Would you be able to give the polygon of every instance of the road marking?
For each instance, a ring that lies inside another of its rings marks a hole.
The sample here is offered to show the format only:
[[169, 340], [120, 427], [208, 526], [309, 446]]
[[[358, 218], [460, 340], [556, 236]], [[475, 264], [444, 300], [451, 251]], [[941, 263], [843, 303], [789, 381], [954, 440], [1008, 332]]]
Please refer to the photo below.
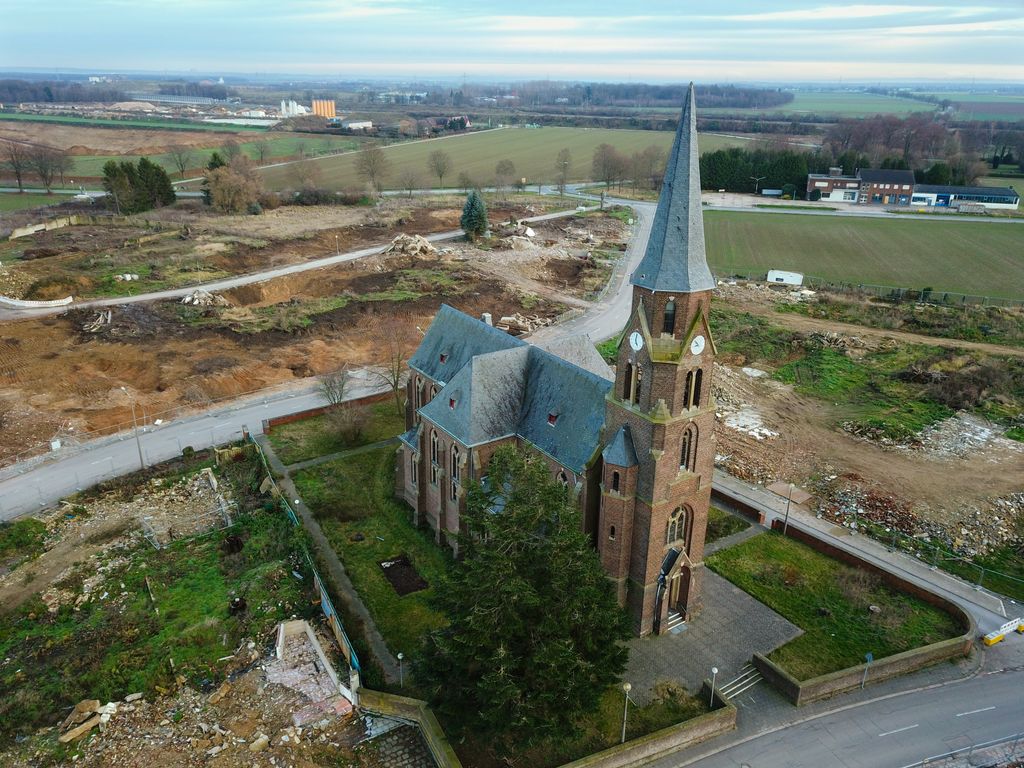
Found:
[[913, 725], [908, 726], [888, 732], [880, 733], [878, 737], [882, 737], [903, 732], [919, 727], [918, 723]]
[[94, 465], [95, 465], [107, 462], [107, 461], [111, 461], [112, 463], [112, 457], [105, 457], [105, 458], [95, 461], [94, 461], [89, 464]]
[[956, 717], [958, 717], [975, 714], [983, 712], [990, 711], [996, 709], [996, 706], [991, 706], [989, 707], [983, 708], [961, 713], [957, 714]]

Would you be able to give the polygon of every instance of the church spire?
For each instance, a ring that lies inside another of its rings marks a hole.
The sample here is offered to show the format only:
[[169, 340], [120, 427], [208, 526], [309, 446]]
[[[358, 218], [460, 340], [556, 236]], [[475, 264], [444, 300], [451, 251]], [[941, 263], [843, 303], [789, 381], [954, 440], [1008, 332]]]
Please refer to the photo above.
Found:
[[715, 283], [707, 265], [702, 215], [696, 120], [695, 89], [691, 81], [668, 162], [658, 205], [645, 255], [631, 277], [632, 284], [653, 291], [677, 293], [689, 293], [714, 289]]

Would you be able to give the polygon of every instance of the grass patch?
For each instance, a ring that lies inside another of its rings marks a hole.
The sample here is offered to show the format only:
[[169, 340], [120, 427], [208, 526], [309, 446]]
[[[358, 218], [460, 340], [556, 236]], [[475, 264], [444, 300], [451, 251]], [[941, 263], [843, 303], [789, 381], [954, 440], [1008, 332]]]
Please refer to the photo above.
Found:
[[320, 415], [275, 427], [267, 437], [279, 458], [287, 465], [392, 438], [405, 431], [405, 415], [397, 413], [393, 400], [389, 400], [366, 407], [369, 417], [366, 427], [362, 435], [353, 440], [330, 429], [329, 414]]
[[[876, 576], [833, 560], [800, 543], [772, 531], [711, 555], [706, 561], [709, 567], [804, 630], [804, 634], [773, 652], [770, 657], [798, 679], [803, 680], [862, 663], [867, 652], [880, 658], [956, 636], [961, 632], [950, 615], [918, 599], [889, 589]], [[879, 614], [869, 611], [871, 604], [880, 608]]]
[[752, 207], [766, 209], [790, 209], [801, 210], [824, 211], [834, 211], [839, 209], [828, 206], [789, 204], [756, 204]]
[[[911, 303], [870, 302], [819, 295], [814, 301], [777, 305], [776, 311], [829, 320], [940, 337], [992, 343], [1019, 347], [1024, 346], [1024, 309], [970, 306], [947, 306]], [[942, 301], [944, 295], [932, 292], [931, 298]]]
[[732, 358], [731, 362], [743, 365], [758, 363], [776, 365], [789, 359], [800, 352], [794, 345], [797, 338], [795, 333], [771, 324], [761, 317], [724, 308], [720, 306], [712, 306], [710, 318], [711, 329], [720, 357]]
[[[328, 539], [342, 561], [359, 595], [367, 606], [390, 649], [408, 656], [419, 647], [420, 638], [426, 633], [445, 624], [445, 618], [431, 604], [431, 599], [450, 558], [445, 549], [435, 543], [432, 534], [413, 528], [409, 507], [393, 498], [395, 450], [391, 445], [331, 462], [295, 474], [294, 480], [299, 492], [319, 520]], [[427, 589], [399, 597], [384, 575], [379, 563], [405, 553], [416, 569], [429, 585]]]
[[[53, 726], [73, 704], [82, 699], [116, 700], [138, 690], [152, 694], [157, 686], [173, 688], [175, 673], [184, 675], [193, 686], [207, 689], [222, 679], [225, 666], [216, 659], [231, 654], [244, 637], [262, 641], [277, 622], [295, 615], [312, 616], [310, 579], [296, 580], [290, 572], [303, 570], [301, 556], [302, 532], [277, 510], [239, 515], [233, 527], [154, 551], [147, 543], [119, 552], [129, 564], [114, 566], [105, 584], [77, 610], [67, 605], [52, 615], [37, 597], [0, 621], [0, 657], [9, 660], [0, 667], [0, 744], [42, 726]], [[245, 542], [241, 552], [227, 555], [220, 546], [226, 535], [237, 535]], [[233, 595], [245, 595], [248, 612], [232, 616], [227, 608]], [[232, 474], [248, 483], [252, 460], [232, 466]], [[147, 575], [160, 613], [153, 610], [145, 583]], [[239, 496], [248, 500], [247, 484]], [[108, 592], [104, 601], [97, 595]]]
[[710, 507], [706, 532], [705, 545], [710, 544], [718, 540], [745, 530], [750, 527], [750, 523], [738, 516], [715, 507]]
[[[716, 274], [757, 273], [763, 275], [770, 269], [790, 270], [832, 281], [912, 288], [932, 287], [933, 294], [946, 291], [1006, 298], [1024, 298], [1024, 270], [1020, 254], [1024, 253], [1024, 227], [976, 222], [903, 219], [892, 220], [857, 217], [828, 217], [705, 210], [704, 216], [708, 261]], [[964, 269], [964, 253], [971, 253], [970, 269]]]
[[595, 345], [599, 353], [608, 364], [616, 364], [618, 345], [618, 337], [613, 337]]
[[0, 564], [9, 559], [13, 563], [33, 558], [42, 553], [47, 530], [45, 525], [42, 521], [29, 517], [23, 517], [13, 522], [5, 521], [0, 521]]
[[[507, 768], [509, 753], [514, 753], [516, 764], [540, 768], [551, 768], [620, 744], [624, 697], [621, 688], [613, 686], [602, 695], [596, 711], [578, 720], [576, 733], [571, 738], [549, 739], [526, 745], [508, 745], [483, 742], [469, 733], [462, 741], [453, 745], [463, 764], [477, 768]], [[634, 739], [709, 712], [704, 700], [690, 695], [678, 685], [664, 683], [656, 687], [655, 696], [651, 703], [641, 707], [630, 704], [627, 722], [627, 739]], [[453, 733], [459, 725], [443, 723]]]
[[0, 212], [8, 212], [58, 204], [72, 201], [72, 197], [65, 195], [53, 195], [26, 193], [21, 194], [13, 193], [0, 193]]

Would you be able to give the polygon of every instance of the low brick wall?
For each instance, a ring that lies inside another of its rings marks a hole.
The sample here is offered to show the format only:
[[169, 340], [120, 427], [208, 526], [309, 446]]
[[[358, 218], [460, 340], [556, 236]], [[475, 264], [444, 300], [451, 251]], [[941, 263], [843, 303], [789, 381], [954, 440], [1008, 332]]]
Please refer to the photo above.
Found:
[[[736, 707], [720, 696], [716, 688], [714, 702], [716, 708], [709, 713], [631, 740], [564, 765], [559, 768], [626, 768], [645, 764], [665, 755], [682, 750], [736, 729]], [[705, 681], [700, 695], [707, 698], [710, 694], [710, 681]]]
[[[917, 597], [948, 613], [955, 619], [963, 632], [960, 636], [941, 641], [876, 660], [869, 665], [864, 663], [803, 681], [797, 680], [784, 669], [760, 654], [755, 654], [752, 662], [765, 679], [793, 704], [800, 706], [860, 687], [866, 666], [868, 670], [866, 683], [870, 684], [906, 674], [936, 663], [969, 655], [978, 630], [972, 616], [947, 599], [863, 560], [854, 554], [819, 539], [790, 523], [786, 535], [830, 557], [873, 573], [891, 588]], [[775, 521], [773, 529], [780, 532], [783, 527], [781, 521]]]
[[744, 501], [725, 492], [714, 486], [713, 485], [711, 496], [713, 502], [717, 501], [722, 506], [733, 510], [746, 517], [752, 521], [762, 525], [766, 522], [764, 513]]
[[[326, 405], [263, 420], [263, 434], [270, 434], [274, 427], [287, 424], [321, 415], [337, 407], [330, 405]], [[344, 405], [352, 405], [361, 406], [374, 404], [394, 398], [392, 392], [385, 392], [347, 401]]]
[[359, 704], [360, 708], [377, 714], [415, 722], [419, 727], [434, 759], [439, 768], [462, 768], [462, 764], [450, 744], [442, 728], [427, 703], [421, 700], [361, 688], [359, 692]]

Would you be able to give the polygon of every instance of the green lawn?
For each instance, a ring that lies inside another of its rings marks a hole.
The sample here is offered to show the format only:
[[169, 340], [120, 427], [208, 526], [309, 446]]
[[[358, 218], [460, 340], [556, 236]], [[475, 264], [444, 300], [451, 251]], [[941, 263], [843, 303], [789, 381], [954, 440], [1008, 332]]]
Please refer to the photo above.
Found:
[[[175, 675], [183, 674], [194, 687], [223, 678], [226, 665], [216, 659], [232, 654], [243, 638], [262, 638], [280, 621], [296, 615], [312, 617], [310, 579], [297, 580], [290, 574], [300, 567], [302, 533], [280, 511], [260, 511], [238, 515], [233, 528], [174, 543], [157, 552], [146, 541], [118, 554], [129, 562], [114, 566], [102, 589], [109, 598], [95, 597], [75, 609], [70, 604], [51, 614], [37, 596], [0, 620], [0, 657], [9, 661], [0, 666], [0, 744], [17, 734], [56, 724], [70, 706], [82, 699], [118, 700], [137, 690], [153, 694], [156, 686], [173, 688]], [[95, 563], [69, 574], [59, 585], [78, 593], [83, 579], [96, 573]], [[231, 464], [226, 471], [247, 486], [257, 465], [251, 461]], [[227, 535], [237, 535], [243, 542], [242, 552], [227, 554], [220, 546]], [[230, 615], [231, 597], [241, 594], [247, 599], [248, 612]], [[145, 581], [147, 575], [158, 612], [154, 610]], [[79, 500], [88, 508], [88, 498]]]
[[[962, 631], [948, 614], [918, 599], [889, 589], [875, 576], [835, 561], [797, 542], [769, 532], [714, 554], [705, 561], [709, 567], [804, 630], [804, 634], [773, 652], [769, 657], [798, 679], [803, 680], [862, 663], [868, 651], [877, 659], [959, 635]], [[881, 609], [877, 614], [868, 610], [871, 604]]]
[[7, 521], [0, 521], [0, 565], [12, 570], [18, 562], [24, 559], [31, 559], [42, 553], [47, 531], [46, 526], [42, 521], [29, 517], [23, 517], [13, 522]]
[[738, 109], [732, 108], [699, 109], [700, 114], [710, 116], [717, 114], [742, 114], [746, 115], [767, 114], [806, 115], [811, 114], [841, 117], [861, 117], [879, 114], [894, 114], [902, 116], [915, 112], [934, 111], [935, 107], [927, 103], [915, 100], [870, 93], [840, 90], [826, 91], [799, 90], [794, 92], [794, 100], [779, 107]]
[[[555, 181], [555, 160], [561, 148], [568, 148], [573, 156], [568, 175], [571, 180], [592, 179], [592, 160], [594, 151], [601, 143], [610, 143], [627, 156], [652, 144], [669, 151], [674, 135], [668, 131], [654, 131], [549, 127], [534, 129], [511, 127], [502, 129], [475, 132], [434, 140], [410, 142], [388, 146], [384, 150], [391, 163], [390, 175], [385, 179], [385, 187], [401, 187], [400, 172], [409, 167], [417, 172], [421, 186], [436, 186], [439, 179], [428, 169], [427, 160], [432, 151], [443, 150], [452, 158], [452, 168], [444, 179], [444, 187], [457, 186], [459, 175], [466, 172], [477, 185], [488, 185], [493, 182], [496, 164], [505, 158], [514, 162], [517, 177], [526, 178], [529, 184]], [[322, 186], [332, 190], [363, 186], [355, 170], [356, 154], [350, 154], [316, 161], [322, 172]], [[293, 169], [285, 166], [262, 171], [267, 188], [276, 190], [296, 187]], [[728, 146], [747, 145], [748, 140], [701, 134], [701, 151], [708, 152]]]
[[1024, 298], [1024, 226], [974, 221], [888, 220], [704, 210], [708, 261], [717, 274], [764, 273], [771, 269], [791, 270], [835, 281], [958, 292], [1007, 298]]
[[745, 530], [750, 527], [750, 523], [738, 516], [712, 506], [709, 510], [705, 544], [709, 544], [726, 537]]
[[[269, 163], [284, 158], [291, 158], [303, 151], [310, 157], [330, 152], [349, 151], [359, 148], [361, 141], [351, 137], [330, 135], [318, 136], [296, 134], [266, 133], [265, 140], [270, 146], [262, 162]], [[93, 177], [102, 176], [102, 166], [110, 160], [137, 162], [141, 155], [107, 156], [84, 156], [74, 156], [74, 174]], [[208, 162], [213, 152], [220, 150], [216, 145], [207, 148], [191, 150], [188, 175], [197, 174]], [[149, 159], [163, 166], [171, 175], [173, 181], [181, 178], [171, 154], [146, 155]], [[256, 140], [238, 143], [241, 151], [254, 161], [260, 161]]]
[[[436, 544], [431, 533], [415, 529], [411, 523], [411, 512], [405, 504], [394, 499], [395, 446], [388, 446], [330, 462], [296, 474], [294, 478], [297, 489], [319, 521], [329, 541], [343, 563], [357, 591], [369, 610], [391, 651], [408, 656], [418, 648], [421, 637], [427, 632], [444, 624], [446, 619], [431, 606], [431, 596], [450, 559], [446, 549]], [[419, 573], [430, 586], [426, 589], [400, 597], [385, 576], [379, 563], [403, 554], [407, 555]]]
[[278, 457], [287, 465], [395, 437], [405, 431], [405, 414], [398, 414], [393, 398], [383, 402], [361, 407], [368, 417], [365, 430], [356, 438], [343, 436], [331, 430], [329, 413], [274, 427], [268, 438]]
[[0, 193], [0, 213], [58, 204], [71, 201], [71, 196], [65, 195], [53, 195], [26, 193], [22, 194], [14, 193]]

